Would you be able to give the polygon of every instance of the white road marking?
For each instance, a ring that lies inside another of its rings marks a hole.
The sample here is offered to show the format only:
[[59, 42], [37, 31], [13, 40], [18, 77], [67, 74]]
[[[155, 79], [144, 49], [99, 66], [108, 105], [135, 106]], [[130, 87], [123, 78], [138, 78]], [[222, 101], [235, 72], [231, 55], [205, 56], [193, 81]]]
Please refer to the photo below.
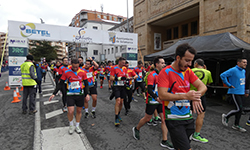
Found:
[[41, 131], [41, 127], [40, 112], [40, 102], [36, 102], [36, 106], [37, 112], [35, 115], [35, 121], [34, 134], [33, 149], [34, 150], [41, 150], [41, 133], [40, 135]]
[[44, 104], [45, 105], [53, 103], [56, 103], [60, 101], [58, 100], [55, 100], [51, 101], [45, 101]]
[[46, 94], [43, 94], [43, 97], [47, 97], [52, 95], [54, 93], [50, 93]]
[[89, 146], [88, 143], [89, 143], [87, 139], [82, 139], [83, 134], [78, 135], [75, 131], [71, 136], [68, 132], [69, 127], [60, 127], [58, 128], [49, 129], [43, 130], [41, 131], [42, 135], [42, 149], [48, 150], [63, 149], [68, 150], [66, 149], [81, 150], [93, 150], [93, 149], [90, 144]]
[[43, 92], [46, 91], [53, 91], [54, 89], [55, 88], [50, 88], [48, 89], [44, 89]]
[[47, 113], [45, 114], [45, 118], [48, 119], [58, 115], [63, 114], [63, 113], [62, 109], [58, 109], [60, 110], [51, 111], [53, 112]]
[[38, 93], [36, 93], [36, 99], [39, 99], [40, 98], [40, 94]]

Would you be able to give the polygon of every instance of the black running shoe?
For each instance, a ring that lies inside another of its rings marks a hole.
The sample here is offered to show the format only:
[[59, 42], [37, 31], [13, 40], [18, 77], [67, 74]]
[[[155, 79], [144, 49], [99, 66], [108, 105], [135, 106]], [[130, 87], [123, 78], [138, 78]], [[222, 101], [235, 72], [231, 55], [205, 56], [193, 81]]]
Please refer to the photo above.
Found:
[[91, 112], [92, 118], [96, 118], [95, 111], [93, 111]]

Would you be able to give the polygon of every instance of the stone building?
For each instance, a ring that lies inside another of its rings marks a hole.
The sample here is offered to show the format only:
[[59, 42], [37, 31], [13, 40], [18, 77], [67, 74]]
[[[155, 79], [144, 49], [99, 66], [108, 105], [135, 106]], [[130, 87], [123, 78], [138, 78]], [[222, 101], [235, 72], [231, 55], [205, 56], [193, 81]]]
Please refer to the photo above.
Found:
[[[149, 54], [162, 50], [170, 46], [180, 39], [192, 38], [194, 36], [200, 36], [211, 35], [220, 33], [229, 32], [238, 37], [246, 42], [250, 43], [250, 0], [134, 0], [134, 32], [138, 34], [138, 39], [139, 47], [141, 51], [143, 56]], [[137, 59], [143, 59], [141, 56]]]

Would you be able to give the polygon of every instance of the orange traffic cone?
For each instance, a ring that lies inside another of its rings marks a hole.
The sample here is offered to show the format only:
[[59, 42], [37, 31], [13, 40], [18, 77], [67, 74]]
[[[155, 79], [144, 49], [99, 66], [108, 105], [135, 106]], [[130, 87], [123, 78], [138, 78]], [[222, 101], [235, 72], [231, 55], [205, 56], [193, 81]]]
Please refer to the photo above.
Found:
[[18, 87], [16, 87], [16, 92], [18, 97], [21, 97], [21, 95], [20, 95]]
[[6, 82], [6, 86], [5, 86], [4, 90], [10, 90], [10, 88], [8, 84], [8, 82]]
[[21, 88], [20, 91], [23, 91], [23, 86], [21, 84]]
[[17, 103], [21, 101], [20, 99], [19, 101], [17, 94], [15, 90], [14, 89], [13, 97], [13, 101], [10, 103]]

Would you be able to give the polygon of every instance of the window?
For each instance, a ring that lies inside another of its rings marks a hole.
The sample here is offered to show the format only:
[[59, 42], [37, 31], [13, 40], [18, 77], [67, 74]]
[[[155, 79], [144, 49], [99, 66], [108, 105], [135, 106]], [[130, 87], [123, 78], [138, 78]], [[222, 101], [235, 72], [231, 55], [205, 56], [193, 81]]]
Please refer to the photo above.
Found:
[[114, 47], [116, 48], [115, 52], [118, 53], [118, 47]]
[[106, 48], [105, 50], [105, 56], [106, 54]]
[[112, 16], [109, 16], [109, 20], [112, 20]]
[[115, 16], [114, 18], [113, 18], [115, 22], [116, 20]]
[[198, 34], [198, 25], [197, 21], [193, 21], [195, 22], [191, 22], [191, 35], [195, 35]]
[[180, 28], [176, 27], [174, 28], [173, 29], [173, 38], [176, 39], [180, 36], [177, 35], [179, 34], [178, 29]]
[[168, 29], [167, 32], [167, 40], [171, 40], [172, 38], [172, 29]]
[[110, 49], [108, 49], [108, 54], [110, 54]]
[[98, 50], [93, 50], [93, 55], [98, 55]]
[[93, 29], [97, 30], [99, 28], [97, 26], [93, 26]]
[[79, 26], [79, 23], [77, 23], [77, 26]]
[[103, 19], [107, 19], [107, 17], [105, 16], [103, 16]]
[[77, 19], [78, 21], [78, 17], [77, 15]]
[[188, 24], [184, 24], [183, 26], [182, 24], [182, 37], [188, 36]]
[[114, 49], [112, 47], [112, 55], [114, 53]]
[[96, 16], [99, 18], [101, 18], [101, 16], [99, 15]]

